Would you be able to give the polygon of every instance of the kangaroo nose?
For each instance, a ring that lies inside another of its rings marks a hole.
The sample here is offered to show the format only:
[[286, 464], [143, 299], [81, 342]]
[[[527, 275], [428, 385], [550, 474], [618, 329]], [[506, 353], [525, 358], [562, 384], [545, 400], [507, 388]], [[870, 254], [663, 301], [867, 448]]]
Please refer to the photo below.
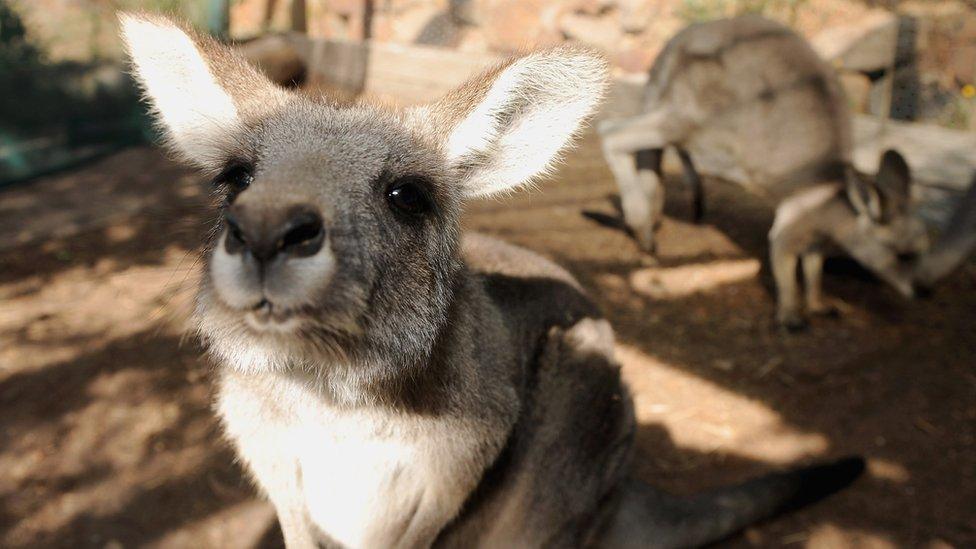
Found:
[[308, 257], [316, 254], [323, 247], [325, 232], [322, 217], [316, 212], [307, 208], [292, 209], [281, 215], [266, 215], [262, 217], [250, 215], [246, 212], [232, 208], [225, 212], [224, 219], [227, 227], [225, 245], [226, 251], [231, 254], [248, 252], [258, 261], [268, 262], [280, 254], [286, 254], [293, 257]]
[[898, 261], [903, 264], [907, 264], [914, 263], [918, 260], [919, 256], [918, 252], [901, 252], [896, 255]]

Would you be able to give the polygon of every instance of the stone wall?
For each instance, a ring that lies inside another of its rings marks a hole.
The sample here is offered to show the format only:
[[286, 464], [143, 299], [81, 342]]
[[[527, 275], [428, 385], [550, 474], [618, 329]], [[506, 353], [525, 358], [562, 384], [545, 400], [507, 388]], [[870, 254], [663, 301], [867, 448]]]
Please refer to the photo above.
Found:
[[[312, 37], [440, 46], [462, 51], [507, 54], [567, 41], [575, 41], [601, 48], [612, 61], [617, 73], [645, 73], [667, 40], [690, 22], [737, 13], [760, 4], [753, 0], [306, 0], [309, 33]], [[976, 10], [961, 1], [914, 0], [898, 2], [894, 12], [868, 6], [873, 3], [856, 0], [764, 0], [764, 15], [788, 24], [810, 39], [821, 53], [836, 64], [855, 111], [878, 114], [889, 106], [888, 93], [895, 95], [889, 111], [897, 118], [930, 120], [954, 127], [976, 127], [976, 20]], [[266, 28], [287, 28], [290, 0], [238, 0], [232, 9], [232, 35], [241, 36], [253, 35]], [[883, 77], [891, 66], [898, 68], [890, 93]]]
[[[751, 6], [764, 6], [764, 14], [793, 26], [838, 67], [852, 106], [859, 112], [879, 114], [890, 104], [883, 70], [894, 63], [897, 69], [890, 113], [897, 119], [929, 121], [956, 128], [976, 128], [976, 10], [971, 0], [440, 0], [306, 0], [307, 32], [313, 37], [350, 40], [370, 39], [386, 43], [434, 45], [467, 52], [503, 55], [569, 40], [590, 44], [605, 51], [619, 74], [644, 73], [667, 40], [691, 21], [734, 14]], [[54, 59], [88, 60], [94, 57], [113, 58], [121, 55], [114, 18], [116, 8], [157, 10], [174, 5], [191, 18], [201, 10], [204, 0], [7, 0], [24, 15], [31, 31]], [[232, 35], [239, 38], [288, 28], [292, 0], [232, 0]], [[885, 5], [894, 11], [869, 6]]]

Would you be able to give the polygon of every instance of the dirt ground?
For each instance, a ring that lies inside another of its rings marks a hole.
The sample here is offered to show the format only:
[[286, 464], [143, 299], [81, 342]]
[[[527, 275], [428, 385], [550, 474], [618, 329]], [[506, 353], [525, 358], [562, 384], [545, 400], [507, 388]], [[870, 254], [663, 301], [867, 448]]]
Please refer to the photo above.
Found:
[[[807, 333], [786, 336], [775, 329], [769, 277], [763, 260], [770, 213], [760, 202], [732, 186], [710, 181], [706, 223], [692, 226], [681, 186], [669, 185], [669, 217], [663, 227], [660, 265], [648, 265], [625, 234], [593, 222], [581, 210], [612, 216], [613, 184], [591, 138], [555, 177], [531, 191], [471, 206], [466, 225], [534, 249], [562, 263], [577, 275], [618, 330], [620, 360], [634, 395], [640, 422], [638, 474], [660, 486], [683, 494], [814, 459], [860, 453], [870, 461], [868, 474], [847, 491], [813, 507], [750, 529], [724, 546], [893, 547], [976, 547], [976, 268], [972, 264], [945, 282], [928, 301], [906, 302], [844, 260], [829, 263], [825, 289], [842, 310], [839, 319], [816, 319]], [[196, 275], [196, 253], [212, 216], [205, 182], [148, 149], [132, 149], [71, 173], [0, 192], [0, 547], [248, 547], [280, 544], [269, 505], [257, 500], [222, 440], [209, 409], [209, 366], [194, 338], [183, 335]]]

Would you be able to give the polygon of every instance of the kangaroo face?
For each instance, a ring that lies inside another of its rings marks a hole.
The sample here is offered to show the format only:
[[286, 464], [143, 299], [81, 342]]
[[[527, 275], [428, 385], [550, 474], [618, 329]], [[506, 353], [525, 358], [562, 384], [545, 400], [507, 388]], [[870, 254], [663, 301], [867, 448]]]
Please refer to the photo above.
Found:
[[913, 262], [927, 252], [929, 248], [929, 239], [927, 229], [921, 220], [906, 214], [882, 223], [862, 218], [859, 220], [858, 229], [862, 239], [878, 242], [903, 262]]
[[923, 222], [912, 213], [910, 205], [910, 194], [911, 176], [906, 162], [896, 151], [888, 150], [882, 157], [878, 174], [873, 184], [859, 180], [857, 175], [849, 175], [849, 198], [859, 213], [857, 227], [858, 241], [880, 246], [902, 263], [913, 263], [929, 250], [929, 239], [927, 230]]
[[[221, 168], [215, 182], [225, 195], [222, 223], [211, 252], [198, 303], [207, 331], [224, 338], [259, 341], [283, 351], [282, 355], [310, 356], [323, 352], [339, 356], [361, 339], [381, 331], [391, 342], [408, 352], [419, 353], [427, 347], [451, 297], [451, 278], [457, 269], [458, 221], [461, 191], [438, 149], [395, 116], [370, 109], [345, 110], [296, 97], [237, 139], [243, 145]], [[399, 327], [383, 325], [386, 319], [413, 319]]]
[[451, 305], [459, 258], [460, 210], [464, 200], [513, 188], [544, 172], [598, 103], [606, 84], [605, 60], [587, 50], [562, 47], [505, 62], [468, 82], [436, 103], [399, 112], [367, 105], [345, 107], [278, 89], [231, 52], [162, 18], [122, 15], [122, 28], [137, 77], [144, 87], [172, 149], [211, 175], [224, 200], [198, 298], [198, 323], [213, 352], [244, 369], [266, 369], [336, 362], [402, 364], [419, 362], [429, 355]]

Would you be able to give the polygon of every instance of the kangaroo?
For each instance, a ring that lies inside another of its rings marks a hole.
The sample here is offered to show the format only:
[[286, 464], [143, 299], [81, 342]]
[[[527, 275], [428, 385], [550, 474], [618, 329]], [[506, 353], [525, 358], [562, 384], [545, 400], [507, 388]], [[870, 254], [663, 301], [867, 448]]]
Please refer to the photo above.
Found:
[[915, 260], [928, 249], [926, 228], [910, 211], [910, 170], [896, 151], [885, 152], [875, 181], [864, 179], [851, 168], [852, 135], [850, 115], [843, 92], [833, 72], [801, 37], [785, 26], [754, 15], [691, 25], [669, 41], [651, 68], [640, 114], [629, 119], [605, 120], [599, 127], [604, 153], [620, 189], [624, 220], [643, 250], [653, 253], [664, 202], [661, 167], [662, 152], [669, 146], [676, 147], [692, 194], [695, 219], [700, 219], [704, 208], [701, 180], [688, 150], [720, 150], [728, 164], [728, 174], [776, 204], [775, 222], [769, 235], [770, 261], [778, 295], [777, 320], [791, 331], [805, 326], [796, 274], [798, 262], [802, 265], [807, 313], [830, 312], [821, 295], [821, 276], [825, 243], [834, 243], [907, 298], [914, 295], [912, 275]]
[[864, 470], [857, 457], [780, 473], [689, 498], [670, 497], [630, 477], [635, 419], [613, 355], [613, 332], [571, 274], [537, 254], [482, 236], [461, 234], [460, 217], [465, 200], [511, 190], [545, 172], [599, 103], [607, 85], [607, 62], [586, 48], [562, 46], [511, 59], [479, 75], [432, 104], [399, 111], [366, 104], [347, 106], [276, 87], [235, 53], [162, 17], [122, 14], [121, 27], [133, 67], [173, 152], [211, 175], [222, 200], [220, 225], [207, 252], [196, 305], [196, 327], [217, 365], [216, 410], [239, 457], [276, 510], [288, 548], [508, 546], [685, 547], [721, 539], [754, 522], [819, 499], [849, 484]]

